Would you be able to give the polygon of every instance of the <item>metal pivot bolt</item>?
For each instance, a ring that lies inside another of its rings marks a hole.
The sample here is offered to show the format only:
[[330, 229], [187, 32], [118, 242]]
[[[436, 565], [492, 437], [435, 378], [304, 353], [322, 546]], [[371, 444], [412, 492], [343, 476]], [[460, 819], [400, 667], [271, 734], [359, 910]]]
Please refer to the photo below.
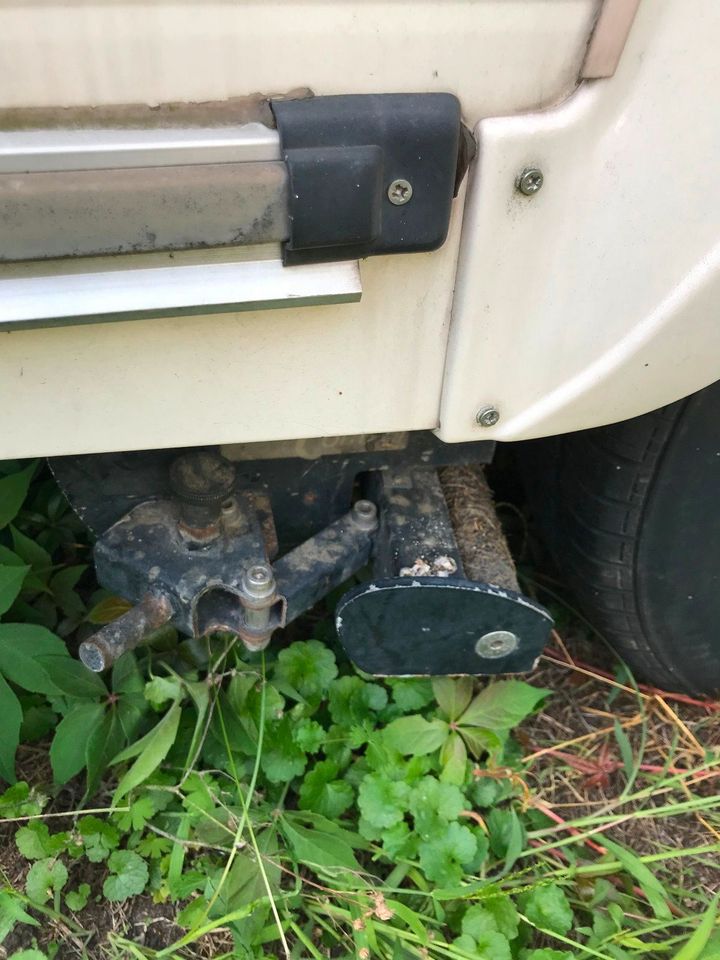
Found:
[[497, 424], [500, 418], [500, 413], [494, 406], [488, 405], [479, 410], [476, 415], [476, 421], [478, 425], [485, 427], [491, 427]]
[[278, 599], [275, 576], [270, 565], [266, 563], [256, 563], [246, 569], [242, 577], [240, 601], [244, 611], [244, 626], [240, 634], [247, 648], [251, 650], [263, 649], [267, 644], [274, 629], [271, 623], [272, 608]]
[[488, 659], [495, 659], [507, 656], [517, 648], [519, 642], [517, 637], [514, 633], [507, 631], [499, 630], [490, 632], [480, 637], [475, 644], [475, 651], [480, 657]]
[[364, 530], [371, 531], [375, 530], [377, 523], [377, 508], [375, 504], [368, 500], [359, 500], [353, 505], [352, 512], [352, 519], [355, 524]]
[[273, 594], [275, 589], [275, 582], [272, 569], [269, 564], [263, 563], [259, 563], [251, 566], [244, 572], [242, 584], [244, 593], [254, 600], [261, 600], [265, 599]]
[[542, 187], [544, 182], [544, 176], [540, 168], [525, 168], [519, 175], [516, 180], [516, 187], [519, 192], [526, 196], [531, 196], [538, 192]]
[[405, 179], [396, 179], [390, 183], [387, 192], [388, 198], [392, 204], [398, 206], [406, 204], [411, 200], [413, 193], [413, 189], [411, 183]]

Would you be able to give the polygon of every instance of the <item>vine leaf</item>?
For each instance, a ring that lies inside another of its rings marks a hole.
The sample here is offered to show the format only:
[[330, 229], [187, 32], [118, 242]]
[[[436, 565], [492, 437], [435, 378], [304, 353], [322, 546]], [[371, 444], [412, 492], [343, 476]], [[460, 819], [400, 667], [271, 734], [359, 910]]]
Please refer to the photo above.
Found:
[[65, 642], [44, 627], [34, 624], [18, 624], [6, 623], [0, 625], [0, 672], [9, 680], [28, 691], [56, 696], [61, 692], [54, 683], [46, 666], [41, 663], [39, 658], [49, 655], [70, 659]]
[[80, 703], [72, 708], [61, 721], [56, 730], [50, 749], [50, 759], [54, 777], [58, 784], [64, 784], [81, 771], [87, 762], [86, 743], [89, 731], [94, 731], [103, 721], [105, 709], [102, 703]]
[[281, 827], [286, 840], [297, 861], [320, 870], [328, 875], [349, 870], [360, 873], [361, 869], [350, 845], [339, 832], [329, 832], [319, 829], [309, 829], [286, 817], [281, 819]]
[[552, 692], [548, 689], [538, 688], [519, 680], [502, 680], [486, 686], [472, 701], [457, 722], [464, 726], [474, 726], [493, 731], [501, 731], [510, 730], [531, 714], [544, 699]]
[[8, 525], [15, 517], [22, 506], [28, 492], [30, 481], [35, 471], [37, 461], [35, 461], [19, 472], [0, 478], [0, 530]]
[[421, 756], [431, 753], [440, 748], [448, 737], [449, 729], [448, 724], [439, 718], [428, 721], [420, 715], [411, 715], [396, 719], [385, 728], [384, 738], [387, 745], [404, 755]]
[[12, 605], [19, 594], [26, 576], [31, 567], [24, 565], [10, 565], [2, 564], [0, 567], [0, 615], [4, 614]]
[[451, 722], [457, 720], [467, 708], [472, 698], [474, 682], [472, 677], [453, 678], [449, 677], [437, 677], [432, 680], [432, 686], [435, 697], [440, 708]]
[[100, 723], [90, 732], [85, 745], [85, 761], [87, 770], [86, 797], [94, 793], [99, 785], [102, 774], [125, 741], [125, 737], [122, 725], [120, 721], [118, 705], [107, 710]]
[[123, 776], [118, 784], [113, 799], [113, 806], [117, 805], [121, 799], [137, 786], [144, 782], [165, 758], [175, 741], [181, 714], [180, 702], [176, 701], [156, 726], [140, 740], [124, 749], [114, 758], [113, 763], [118, 763], [136, 756], [136, 761]]
[[107, 687], [99, 675], [89, 670], [82, 662], [66, 655], [62, 656], [51, 656], [43, 655], [36, 658], [38, 664], [45, 668], [52, 679], [53, 684], [67, 697], [80, 700], [95, 700], [100, 697], [107, 697], [108, 693]]
[[15, 756], [19, 741], [19, 735], [23, 717], [21, 707], [17, 697], [0, 673], [0, 728], [3, 732], [0, 742], [0, 777], [10, 783], [15, 783]]

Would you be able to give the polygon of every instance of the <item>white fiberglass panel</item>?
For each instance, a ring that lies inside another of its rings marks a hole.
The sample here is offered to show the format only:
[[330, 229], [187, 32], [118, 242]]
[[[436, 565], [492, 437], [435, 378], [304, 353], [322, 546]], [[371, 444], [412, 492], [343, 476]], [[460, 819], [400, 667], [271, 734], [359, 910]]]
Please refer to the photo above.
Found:
[[[439, 432], [444, 441], [460, 441], [478, 437], [512, 440], [557, 434], [629, 418], [678, 399], [720, 378], [720, 220], [715, 185], [720, 158], [720, 57], [720, 7], [715, 0], [647, 0], [641, 4], [617, 71], [611, 79], [587, 82], [560, 108], [530, 115], [482, 120], [477, 129], [481, 154], [468, 191]], [[529, 165], [543, 169], [544, 186], [529, 198], [513, 189], [517, 173]], [[483, 428], [474, 421], [477, 410], [490, 404], [501, 413], [496, 427]]]
[[[362, 264], [362, 298], [359, 303], [231, 314], [155, 319], [0, 334], [0, 402], [13, 411], [3, 427], [0, 458], [427, 429], [437, 425], [462, 213], [462, 195], [456, 202], [448, 241], [437, 253], [373, 258]], [[446, 91], [458, 94], [468, 123], [490, 114], [523, 111], [563, 99], [574, 89], [599, 0], [177, 0], [0, 0], [0, 108], [218, 100], [259, 91], [269, 95], [308, 86], [318, 94]]]
[[574, 86], [600, 0], [70, 0], [0, 0], [0, 107], [11, 107], [223, 100], [256, 92], [275, 95], [306, 86], [321, 94], [443, 91], [460, 96], [467, 119], [475, 123], [481, 116], [526, 110], [562, 99]]

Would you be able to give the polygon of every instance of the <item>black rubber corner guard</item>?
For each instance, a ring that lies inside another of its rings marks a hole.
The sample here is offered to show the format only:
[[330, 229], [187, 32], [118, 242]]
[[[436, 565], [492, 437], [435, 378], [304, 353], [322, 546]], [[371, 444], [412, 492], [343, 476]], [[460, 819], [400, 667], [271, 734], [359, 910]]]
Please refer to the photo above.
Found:
[[[320, 96], [296, 100], [275, 100], [271, 102], [290, 179], [290, 237], [284, 246], [284, 261], [287, 265], [361, 258], [376, 254], [432, 251], [441, 246], [446, 237], [460, 167], [467, 168], [467, 138], [461, 123], [459, 100], [449, 93]], [[394, 204], [387, 193], [395, 181], [407, 181], [413, 193], [407, 202]]]

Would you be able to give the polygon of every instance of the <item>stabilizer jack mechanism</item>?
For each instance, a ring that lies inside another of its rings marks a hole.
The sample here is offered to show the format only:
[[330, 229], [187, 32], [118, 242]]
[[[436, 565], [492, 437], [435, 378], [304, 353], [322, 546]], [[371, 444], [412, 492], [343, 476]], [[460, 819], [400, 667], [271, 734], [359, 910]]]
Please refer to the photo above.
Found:
[[137, 503], [99, 537], [94, 551], [99, 582], [137, 605], [80, 645], [80, 657], [91, 670], [102, 671], [164, 624], [172, 623], [180, 632], [197, 637], [220, 632], [235, 634], [250, 651], [263, 649], [275, 633], [354, 575], [370, 568], [373, 577], [348, 591], [339, 603], [336, 621], [338, 635], [349, 657], [368, 674], [400, 676], [521, 672], [532, 668], [553, 623], [545, 610], [520, 593], [513, 566], [481, 467], [445, 466], [440, 476], [434, 466], [407, 465], [372, 470], [359, 477], [363, 497], [335, 512], [336, 519], [278, 557], [278, 538], [268, 492], [244, 482], [235, 465], [214, 452], [199, 450], [179, 455], [170, 464], [164, 495]]
[[136, 607], [80, 645], [80, 658], [93, 671], [104, 670], [123, 653], [141, 643], [151, 631], [170, 621], [184, 634], [198, 637], [217, 632], [235, 633], [251, 651], [265, 648], [275, 630], [285, 626], [368, 563], [377, 521], [376, 505], [360, 499], [349, 512], [271, 565], [278, 544], [271, 525], [256, 507], [252, 493], [232, 493], [236, 476], [233, 465], [214, 454], [194, 451], [175, 460], [170, 470], [174, 499], [143, 502], [105, 532], [95, 546], [95, 562], [100, 582], [120, 595], [138, 602]]

